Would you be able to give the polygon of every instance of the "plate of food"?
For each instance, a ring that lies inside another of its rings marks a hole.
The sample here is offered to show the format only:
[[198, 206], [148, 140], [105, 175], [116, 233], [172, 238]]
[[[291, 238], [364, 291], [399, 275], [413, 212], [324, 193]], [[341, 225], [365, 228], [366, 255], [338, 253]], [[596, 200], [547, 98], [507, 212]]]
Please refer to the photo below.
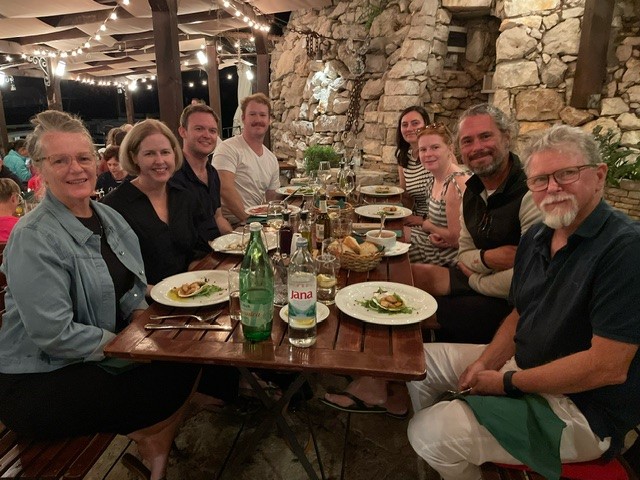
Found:
[[[329, 315], [329, 308], [325, 305], [317, 301], [316, 314], [316, 319], [317, 323], [323, 322]], [[279, 313], [280, 317], [284, 322], [288, 324], [288, 304], [281, 308]]]
[[[214, 251], [223, 253], [243, 255], [247, 244], [249, 240], [249, 235], [247, 235], [243, 243], [243, 235], [240, 233], [233, 233], [221, 236], [213, 240], [209, 241], [209, 244]], [[277, 233], [274, 231], [264, 231], [263, 229], [267, 245], [268, 251], [277, 247]]]
[[[267, 217], [268, 211], [268, 204], [263, 204], [255, 206], [244, 209], [246, 213], [251, 216], [260, 217]], [[301, 209], [298, 207], [293, 205], [289, 205], [288, 208], [289, 212], [293, 214], [298, 213]]]
[[281, 187], [276, 190], [277, 193], [288, 196], [289, 195], [297, 196], [312, 195], [314, 194], [314, 188], [307, 185], [301, 185], [295, 186], [291, 186]]
[[335, 298], [336, 307], [346, 314], [365, 322], [383, 325], [405, 325], [419, 322], [433, 315], [437, 309], [436, 300], [429, 294], [418, 288], [400, 283], [388, 282], [364, 282], [350, 285], [338, 291]]
[[372, 218], [381, 218], [383, 212], [386, 219], [398, 219], [407, 217], [412, 214], [412, 210], [401, 206], [380, 204], [371, 204], [358, 207], [355, 209], [355, 213], [362, 216]]
[[372, 185], [368, 186], [360, 186], [360, 193], [367, 195], [374, 196], [379, 196], [381, 197], [397, 195], [404, 193], [404, 189], [400, 187], [395, 186], [383, 185]]
[[167, 278], [153, 286], [150, 293], [153, 300], [164, 305], [176, 307], [196, 307], [212, 305], [228, 301], [228, 272], [223, 270], [201, 270], [182, 273]]

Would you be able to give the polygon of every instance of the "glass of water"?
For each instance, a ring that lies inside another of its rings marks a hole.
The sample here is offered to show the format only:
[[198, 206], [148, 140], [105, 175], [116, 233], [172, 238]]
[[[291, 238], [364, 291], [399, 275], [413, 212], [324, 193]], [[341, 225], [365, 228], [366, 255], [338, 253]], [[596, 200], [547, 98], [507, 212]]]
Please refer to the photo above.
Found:
[[330, 305], [335, 303], [335, 296], [337, 288], [337, 267], [337, 259], [335, 255], [326, 252], [316, 257], [315, 261], [317, 280], [317, 300], [326, 305]]

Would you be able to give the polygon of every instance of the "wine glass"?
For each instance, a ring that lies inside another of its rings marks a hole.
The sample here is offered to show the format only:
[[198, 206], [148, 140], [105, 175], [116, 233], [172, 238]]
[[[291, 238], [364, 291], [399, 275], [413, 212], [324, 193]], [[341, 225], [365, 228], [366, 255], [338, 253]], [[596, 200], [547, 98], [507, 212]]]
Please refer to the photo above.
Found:
[[280, 200], [277, 200], [268, 202], [267, 217], [267, 225], [276, 230], [277, 232], [283, 224], [283, 212], [285, 212], [287, 208], [285, 202]]
[[331, 177], [331, 167], [329, 161], [320, 161], [318, 168], [318, 176], [323, 183], [326, 190], [326, 186]]
[[354, 171], [350, 169], [344, 171], [344, 174], [341, 176], [339, 186], [340, 189], [345, 195], [346, 200], [348, 201], [350, 194], [354, 191], [355, 187], [355, 180], [356, 180]]

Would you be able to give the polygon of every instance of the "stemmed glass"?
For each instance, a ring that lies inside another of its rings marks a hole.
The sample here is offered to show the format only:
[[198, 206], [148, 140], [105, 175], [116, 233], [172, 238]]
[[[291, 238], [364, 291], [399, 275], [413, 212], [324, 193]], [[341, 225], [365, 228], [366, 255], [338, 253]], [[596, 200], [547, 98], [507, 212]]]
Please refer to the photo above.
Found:
[[331, 167], [329, 161], [320, 161], [318, 168], [318, 176], [323, 183], [326, 191], [327, 184], [331, 177]]
[[340, 190], [345, 194], [346, 199], [348, 202], [350, 194], [354, 191], [355, 187], [355, 172], [350, 169], [346, 169], [340, 178], [339, 186]]
[[[285, 202], [280, 200], [272, 201], [268, 202], [267, 217], [267, 225], [276, 230], [276, 235], [283, 224], [283, 212], [285, 212], [287, 208]], [[279, 251], [280, 246], [278, 241], [277, 247]]]

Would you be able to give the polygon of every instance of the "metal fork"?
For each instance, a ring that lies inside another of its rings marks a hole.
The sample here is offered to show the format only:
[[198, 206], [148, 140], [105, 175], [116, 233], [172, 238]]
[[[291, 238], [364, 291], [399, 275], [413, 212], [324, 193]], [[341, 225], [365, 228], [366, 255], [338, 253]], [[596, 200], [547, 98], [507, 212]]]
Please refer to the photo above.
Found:
[[204, 323], [219, 324], [219, 322], [215, 319], [222, 314], [222, 310], [221, 310], [207, 317], [203, 317], [199, 315], [191, 314], [164, 315], [150, 315], [149, 320], [159, 320], [180, 318], [184, 318], [186, 317], [195, 319], [196, 321]]

